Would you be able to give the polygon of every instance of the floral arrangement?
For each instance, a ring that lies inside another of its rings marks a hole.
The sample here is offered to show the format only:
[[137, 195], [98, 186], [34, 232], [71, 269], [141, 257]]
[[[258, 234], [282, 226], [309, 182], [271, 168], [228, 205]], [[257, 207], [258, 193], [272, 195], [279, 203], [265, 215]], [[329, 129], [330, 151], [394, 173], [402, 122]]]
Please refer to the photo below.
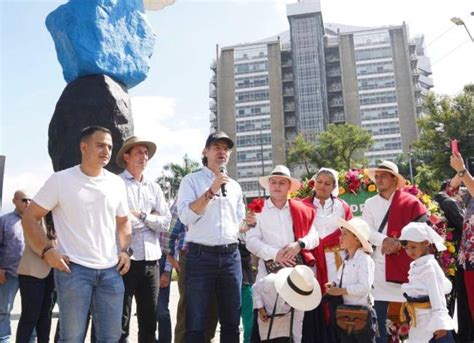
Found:
[[406, 340], [408, 338], [408, 334], [410, 329], [410, 327], [408, 323], [403, 323], [391, 321], [390, 319], [387, 319], [386, 324], [387, 331], [389, 335], [389, 339], [388, 342], [393, 343], [395, 343]]
[[257, 214], [262, 212], [264, 205], [264, 201], [266, 201], [262, 198], [255, 198], [248, 204], [247, 205], [247, 210]]
[[357, 194], [359, 192], [363, 191], [372, 193], [377, 191], [376, 186], [370, 178], [369, 178], [367, 169], [352, 169], [345, 173], [341, 172], [339, 174], [339, 195], [347, 193]]

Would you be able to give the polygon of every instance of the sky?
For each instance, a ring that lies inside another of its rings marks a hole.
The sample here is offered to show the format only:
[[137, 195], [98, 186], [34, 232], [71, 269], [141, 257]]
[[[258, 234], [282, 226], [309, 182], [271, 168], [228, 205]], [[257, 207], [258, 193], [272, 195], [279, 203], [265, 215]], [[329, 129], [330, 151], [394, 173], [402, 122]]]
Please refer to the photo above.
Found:
[[[170, 162], [179, 163], [186, 152], [194, 159], [199, 160], [204, 142], [209, 132], [209, 81], [212, 75], [209, 66], [216, 53], [216, 45], [226, 46], [263, 39], [289, 29], [285, 5], [295, 1], [277, 0], [252, 1], [248, 0], [220, 1], [177, 0], [175, 4], [157, 12], [147, 11], [147, 16], [157, 35], [156, 42], [147, 79], [130, 90], [135, 127], [135, 134], [156, 141], [158, 151], [145, 172], [149, 177], [156, 178], [162, 174], [162, 166]], [[16, 189], [27, 189], [33, 196], [53, 171], [47, 149], [47, 130], [57, 101], [66, 86], [51, 37], [44, 24], [46, 16], [67, 0], [0, 0], [0, 155], [6, 156], [2, 214], [12, 209], [11, 198]], [[428, 55], [431, 59], [435, 93], [454, 95], [462, 91], [464, 85], [474, 81], [474, 47], [464, 27], [451, 24], [450, 17], [461, 17], [474, 35], [474, 5], [472, 0], [443, 1], [439, 0], [321, 0], [323, 22], [370, 27], [408, 23], [410, 36], [424, 34]]]

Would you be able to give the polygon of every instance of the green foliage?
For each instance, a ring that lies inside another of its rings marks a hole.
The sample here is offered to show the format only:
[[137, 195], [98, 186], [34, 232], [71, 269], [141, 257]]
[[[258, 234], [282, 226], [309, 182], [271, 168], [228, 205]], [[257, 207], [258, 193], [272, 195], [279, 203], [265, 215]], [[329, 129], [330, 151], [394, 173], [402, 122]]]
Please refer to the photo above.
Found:
[[313, 143], [306, 140], [303, 134], [298, 134], [295, 138], [290, 144], [290, 147], [287, 154], [287, 165], [294, 165], [303, 164], [308, 175], [313, 173], [315, 169], [315, 160], [317, 156], [316, 153], [316, 147]]
[[421, 165], [416, 168], [415, 184], [427, 194], [433, 194], [437, 193], [440, 187], [440, 183], [434, 176], [434, 172], [429, 166], [425, 165]]
[[170, 172], [171, 176], [166, 176], [157, 180], [158, 183], [163, 184], [162, 182], [169, 183], [169, 198], [175, 198], [177, 194], [179, 187], [181, 181], [183, 177], [190, 173], [191, 173], [200, 168], [200, 163], [196, 161], [191, 159], [186, 153], [183, 157], [183, 163], [181, 164], [169, 163], [164, 166], [163, 169]]
[[441, 96], [433, 94], [429, 94], [424, 105], [424, 111], [428, 114], [417, 122], [420, 129], [420, 139], [414, 143], [415, 151], [415, 155], [420, 156], [421, 161], [416, 161], [430, 166], [432, 177], [438, 181], [453, 176], [453, 171], [449, 165], [449, 157], [451, 153], [450, 146], [450, 142], [451, 138], [456, 138], [459, 143], [459, 150], [463, 157], [474, 157], [474, 85], [466, 85], [462, 93], [455, 97]]

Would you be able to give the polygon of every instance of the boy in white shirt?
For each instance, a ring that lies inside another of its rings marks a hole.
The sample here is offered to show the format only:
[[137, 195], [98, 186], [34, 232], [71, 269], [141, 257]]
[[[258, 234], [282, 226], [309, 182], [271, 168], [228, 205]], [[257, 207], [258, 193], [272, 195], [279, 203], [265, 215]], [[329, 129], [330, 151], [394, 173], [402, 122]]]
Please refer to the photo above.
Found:
[[402, 230], [400, 240], [408, 255], [415, 260], [411, 263], [408, 277], [409, 282], [401, 285], [407, 300], [402, 307], [403, 313], [408, 312], [411, 318], [410, 323], [410, 329], [408, 342], [454, 342], [451, 331], [454, 327], [453, 319], [449, 315], [446, 304], [446, 295], [451, 291], [452, 285], [430, 251], [430, 247], [433, 243], [438, 251], [446, 250], [443, 240], [432, 228], [425, 223], [413, 222], [406, 225]]

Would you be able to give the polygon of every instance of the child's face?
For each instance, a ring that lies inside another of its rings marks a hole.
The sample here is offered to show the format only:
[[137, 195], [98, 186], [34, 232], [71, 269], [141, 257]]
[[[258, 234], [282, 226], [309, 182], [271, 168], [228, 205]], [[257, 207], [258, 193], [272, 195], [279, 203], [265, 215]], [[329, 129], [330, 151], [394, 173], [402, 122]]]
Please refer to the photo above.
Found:
[[350, 231], [344, 228], [341, 228], [340, 245], [342, 249], [355, 249], [361, 246], [360, 242], [354, 234]]
[[427, 254], [428, 254], [429, 250], [429, 242], [427, 241], [419, 242], [407, 241], [406, 245], [404, 247], [408, 256], [414, 260], [418, 258]]

